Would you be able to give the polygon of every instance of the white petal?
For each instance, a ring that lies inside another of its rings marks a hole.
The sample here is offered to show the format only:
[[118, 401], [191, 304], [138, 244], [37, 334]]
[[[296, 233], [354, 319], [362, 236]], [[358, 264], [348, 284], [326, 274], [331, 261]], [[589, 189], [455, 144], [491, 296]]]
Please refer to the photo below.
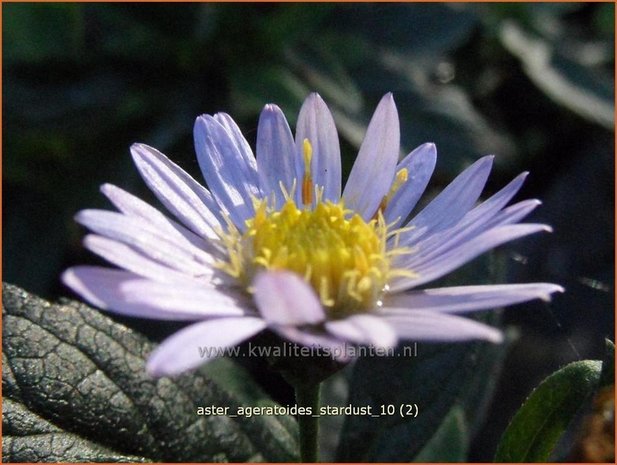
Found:
[[[339, 140], [334, 120], [326, 104], [317, 93], [312, 93], [304, 102], [299, 113], [296, 131], [296, 152], [301, 155], [303, 151], [303, 140], [308, 139], [312, 146], [313, 152], [311, 171], [314, 184], [324, 188], [323, 199], [336, 203], [340, 200], [341, 190], [341, 161]], [[299, 179], [303, 173], [301, 169], [298, 173]]]
[[249, 317], [242, 317], [238, 318], [218, 318], [196, 323], [174, 334], [162, 342], [160, 346], [150, 355], [147, 365], [148, 372], [154, 377], [167, 376], [174, 376], [197, 367], [216, 357], [225, 355], [227, 349], [232, 347], [258, 333], [266, 327], [265, 322], [259, 318]]
[[485, 340], [495, 343], [502, 343], [503, 337], [500, 331], [494, 328], [467, 318], [442, 313], [421, 311], [408, 311], [404, 314], [397, 309], [383, 308], [382, 318], [393, 327], [400, 338], [409, 340], [420, 341], [447, 342], [462, 341], [478, 339]]
[[355, 315], [341, 320], [330, 321], [325, 324], [327, 331], [340, 339], [346, 340], [354, 343], [370, 345], [381, 348], [390, 348], [395, 346], [397, 342], [397, 336], [391, 325], [385, 322], [379, 317], [371, 315]]
[[258, 172], [260, 189], [264, 197], [275, 200], [274, 206], [277, 210], [284, 204], [284, 196], [280, 185], [282, 184], [287, 193], [292, 193], [292, 188], [296, 175], [296, 154], [292, 134], [286, 119], [283, 113], [278, 106], [270, 104], [265, 106], [260, 115], [257, 131], [256, 151]]
[[391, 295], [386, 298], [384, 303], [385, 307], [399, 307], [401, 315], [419, 310], [452, 313], [492, 309], [515, 304], [535, 299], [550, 300], [552, 293], [565, 291], [562, 287], [554, 284], [544, 283], [530, 283], [524, 284], [490, 285], [450, 287], [413, 291], [409, 293]]
[[400, 142], [400, 132], [398, 114], [392, 95], [389, 93], [382, 98], [370, 122], [363, 142], [361, 146], [356, 160], [351, 171], [343, 193], [343, 197], [346, 207], [356, 212], [367, 221], [373, 216], [382, 200], [391, 187], [399, 154]]
[[155, 149], [144, 144], [132, 144], [131, 151], [135, 163], [144, 180], [163, 205], [186, 225], [190, 229], [202, 237], [214, 238], [218, 236], [213, 232], [221, 224], [217, 215], [219, 208], [209, 192], [164, 155]]
[[294, 273], [283, 271], [273, 271], [259, 273], [254, 281], [254, 298], [261, 314], [268, 323], [279, 325], [294, 325], [315, 324], [324, 320], [325, 314], [318, 297], [313, 290], [304, 280]]

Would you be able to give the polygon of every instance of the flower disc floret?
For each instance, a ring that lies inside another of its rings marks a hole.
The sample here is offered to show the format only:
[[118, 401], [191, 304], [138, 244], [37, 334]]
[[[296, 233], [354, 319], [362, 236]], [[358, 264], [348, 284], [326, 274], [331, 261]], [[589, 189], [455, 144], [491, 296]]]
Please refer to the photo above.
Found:
[[343, 203], [318, 202], [314, 209], [300, 208], [291, 200], [287, 200], [280, 210], [274, 211], [263, 201], [258, 204], [254, 218], [247, 221], [245, 231], [241, 236], [237, 231], [226, 238], [230, 261], [223, 266], [226, 271], [246, 283], [251, 283], [256, 273], [262, 270], [285, 270], [292, 271], [303, 277], [313, 288], [319, 296], [322, 303], [333, 317], [343, 316], [360, 311], [374, 308], [380, 298], [390, 273], [389, 255], [386, 251], [387, 228], [382, 217], [365, 222], [360, 216], [345, 209]]
[[467, 168], [428, 204], [410, 218], [429, 181], [438, 155], [433, 143], [423, 144], [399, 161], [400, 147], [399, 121], [392, 94], [385, 95], [378, 104], [344, 188], [341, 182], [340, 148], [334, 120], [324, 101], [316, 93], [309, 96], [299, 112], [295, 140], [283, 113], [275, 104], [266, 105], [259, 119], [255, 156], [234, 120], [225, 113], [198, 116], [195, 125], [195, 143], [199, 165], [209, 187], [205, 188], [159, 151], [140, 143], [130, 147], [137, 168], [152, 191], [175, 218], [171, 218], [117, 186], [106, 185], [101, 189], [119, 211], [83, 210], [76, 220], [93, 232], [84, 239], [85, 246], [120, 269], [81, 265], [65, 271], [62, 281], [93, 305], [125, 316], [195, 322], [164, 341], [149, 358], [148, 371], [155, 376], [172, 376], [196, 367], [214, 357], [194, 350], [198, 340], [212, 347], [231, 347], [268, 328], [287, 340], [306, 346], [329, 348], [339, 361], [347, 362], [346, 344], [370, 345], [389, 350], [401, 340], [452, 342], [480, 339], [498, 343], [504, 338], [498, 329], [456, 315], [461, 312], [491, 309], [539, 298], [546, 300], [564, 288], [550, 283], [536, 283], [422, 288], [491, 249], [533, 233], [551, 230], [547, 225], [519, 222], [541, 203], [533, 198], [508, 205], [522, 185], [527, 173], [522, 173], [491, 197], [478, 203], [491, 169], [493, 156], [482, 157]]

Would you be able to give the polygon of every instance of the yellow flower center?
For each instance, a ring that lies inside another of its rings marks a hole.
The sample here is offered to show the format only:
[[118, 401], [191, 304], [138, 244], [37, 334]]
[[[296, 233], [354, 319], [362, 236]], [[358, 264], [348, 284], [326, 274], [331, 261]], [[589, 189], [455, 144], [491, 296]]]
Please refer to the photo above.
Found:
[[[262, 270], [289, 270], [303, 277], [316, 291], [330, 318], [339, 318], [358, 312], [371, 310], [377, 306], [389, 280], [395, 274], [401, 274], [403, 270], [391, 269], [390, 262], [393, 255], [408, 252], [400, 247], [387, 251], [386, 240], [400, 231], [389, 232], [380, 209], [368, 223], [360, 216], [345, 209], [343, 203], [322, 202], [319, 190], [314, 188], [310, 175], [311, 147], [305, 140], [304, 149], [304, 160], [307, 167], [302, 184], [302, 205], [300, 208], [289, 196], [280, 210], [272, 210], [265, 200], [255, 202], [255, 217], [246, 221], [246, 229], [242, 234], [231, 224], [228, 231], [221, 235], [229, 259], [220, 265], [224, 271], [238, 279], [251, 291], [250, 286], [255, 274]], [[314, 191], [318, 192], [316, 205], [311, 209]]]

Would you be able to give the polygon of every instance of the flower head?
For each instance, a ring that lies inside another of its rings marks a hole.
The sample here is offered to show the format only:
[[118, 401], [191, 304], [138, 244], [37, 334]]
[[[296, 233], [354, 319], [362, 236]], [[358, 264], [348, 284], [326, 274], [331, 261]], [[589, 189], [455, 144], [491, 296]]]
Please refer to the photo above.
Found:
[[457, 268], [494, 247], [529, 234], [551, 229], [543, 224], [517, 224], [540, 203], [533, 199], [506, 206], [521, 186], [527, 173], [521, 174], [493, 196], [476, 205], [489, 175], [493, 157], [482, 157], [464, 171], [411, 220], [405, 221], [427, 186], [436, 162], [436, 146], [427, 142], [399, 161], [399, 121], [391, 93], [383, 97], [374, 114], [342, 194], [340, 150], [334, 119], [318, 94], [310, 94], [300, 110], [295, 139], [283, 114], [276, 105], [266, 105], [259, 119], [255, 156], [233, 119], [224, 113], [197, 117], [194, 132], [197, 156], [208, 190], [157, 150], [139, 143], [130, 147], [135, 164], [148, 186], [176, 220], [117, 187], [105, 184], [101, 189], [119, 211], [83, 210], [75, 219], [93, 232], [84, 239], [85, 246], [120, 269], [84, 266], [71, 268], [62, 275], [65, 283], [89, 302], [101, 308], [121, 314], [156, 319], [197, 321], [164, 341], [152, 355], [147, 366], [154, 375], [174, 375], [207, 361], [197, 348], [202, 345], [230, 347], [267, 328], [294, 342], [333, 349], [346, 343], [393, 347], [399, 339], [446, 341], [481, 339], [499, 343], [502, 334], [496, 329], [456, 315], [461, 312], [490, 309], [538, 298], [547, 299], [562, 288], [554, 284], [484, 285], [415, 290]]

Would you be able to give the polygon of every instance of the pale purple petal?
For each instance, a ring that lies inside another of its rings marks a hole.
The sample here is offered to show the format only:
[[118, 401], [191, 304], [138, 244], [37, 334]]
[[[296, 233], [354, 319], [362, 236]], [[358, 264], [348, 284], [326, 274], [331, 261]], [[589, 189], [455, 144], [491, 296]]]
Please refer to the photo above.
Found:
[[[509, 220], [504, 216], [510, 216], [499, 212], [510, 200], [518, 191], [522, 185], [528, 173], [525, 172], [520, 174], [507, 185], [498, 192], [464, 215], [460, 222], [448, 229], [428, 234], [418, 242], [413, 243], [413, 247], [424, 253], [433, 243], [442, 244], [448, 239], [463, 231], [467, 231], [468, 235], [475, 234], [501, 224], [510, 224], [518, 220]], [[536, 206], [540, 204], [537, 200], [524, 201], [534, 203], [530, 211]]]
[[293, 326], [277, 326], [270, 328], [275, 332], [285, 339], [312, 349], [322, 349], [339, 362], [343, 363], [350, 360], [347, 343], [341, 339], [333, 337], [324, 333], [316, 333]]
[[[341, 159], [338, 135], [333, 118], [326, 104], [317, 93], [312, 93], [304, 102], [299, 113], [296, 131], [296, 152], [301, 155], [303, 151], [303, 140], [308, 139], [312, 146], [313, 154], [311, 171], [314, 184], [323, 188], [323, 199], [336, 203], [340, 200], [341, 192]], [[298, 175], [300, 180], [304, 170], [299, 170]]]
[[405, 260], [405, 267], [412, 269], [421, 268], [427, 263], [455, 248], [460, 248], [480, 234], [496, 227], [516, 223], [522, 219], [541, 203], [537, 200], [533, 199], [520, 202], [507, 208], [491, 217], [485, 216], [474, 222], [462, 220], [460, 223], [449, 229], [429, 236], [413, 246], [414, 250], [412, 255], [397, 257], [395, 263], [401, 260]]
[[246, 140], [240, 129], [231, 116], [223, 112], [219, 112], [212, 117], [224, 127], [229, 134], [230, 138], [238, 152], [240, 153], [242, 158], [246, 160], [251, 169], [256, 169], [253, 152], [249, 144]]
[[284, 197], [281, 184], [287, 193], [292, 194], [292, 189], [296, 175], [296, 154], [291, 130], [283, 113], [279, 107], [273, 104], [267, 104], [260, 115], [257, 131], [256, 149], [259, 180], [259, 186], [264, 197], [270, 200], [274, 199], [274, 205], [277, 210], [284, 204]]
[[186, 371], [197, 367], [212, 359], [226, 354], [226, 350], [240, 343], [266, 328], [266, 323], [259, 318], [249, 317], [241, 318], [218, 318], [196, 323], [175, 333], [160, 344], [150, 355], [147, 365], [147, 370], [150, 375], [155, 377], [166, 376], [174, 376]]
[[145, 279], [131, 272], [100, 267], [78, 266], [66, 270], [62, 276], [62, 281], [69, 287], [93, 305], [123, 315], [144, 318], [180, 321], [201, 319], [214, 316], [240, 316], [248, 312], [240, 301], [206, 285], [201, 286], [180, 285], [176, 283], [166, 284]]
[[127, 283], [122, 286], [122, 290], [128, 302], [143, 303], [150, 306], [165, 309], [188, 312], [205, 316], [241, 316], [254, 311], [254, 305], [248, 294], [240, 288], [218, 287], [211, 285], [187, 281], [183, 284], [175, 283], [163, 284], [148, 280], [140, 280]]
[[311, 287], [300, 277], [294, 273], [286, 271], [272, 271], [259, 273], [253, 283], [255, 289], [254, 294], [254, 299], [261, 314], [268, 323], [278, 325], [294, 325], [315, 324], [325, 320], [325, 314], [319, 299]]
[[141, 277], [131, 272], [100, 267], [78, 266], [65, 270], [61, 277], [62, 282], [82, 297], [91, 304], [102, 309], [116, 309], [123, 308], [124, 314], [132, 314], [149, 313], [154, 315], [153, 318], [158, 318], [160, 313], [149, 309], [145, 309], [140, 306], [135, 307], [126, 303], [118, 289], [121, 283], [133, 280], [142, 279]]
[[528, 215], [540, 205], [543, 203], [539, 200], [535, 199], [528, 199], [509, 206], [500, 212], [489, 222], [486, 224], [490, 227], [501, 225], [512, 224], [517, 223]]
[[491, 309], [507, 306], [535, 299], [550, 300], [552, 293], [565, 291], [562, 287], [554, 284], [544, 283], [531, 283], [525, 284], [488, 285], [472, 286], [448, 287], [413, 291], [409, 293], [389, 295], [384, 302], [385, 307], [398, 307], [397, 311], [403, 314], [419, 310], [452, 313], [464, 312]]
[[394, 328], [398, 336], [402, 339], [417, 341], [446, 342], [465, 341], [479, 339], [499, 344], [503, 339], [502, 333], [497, 329], [470, 319], [443, 313], [424, 311], [408, 311], [404, 314], [398, 309], [383, 308], [381, 317]]
[[413, 228], [401, 234], [399, 241], [400, 245], [411, 245], [427, 234], [431, 234], [451, 227], [460, 221], [478, 199], [484, 187], [492, 166], [493, 156], [487, 156], [478, 160], [459, 175], [416, 216], [405, 226]]
[[179, 167], [173, 163], [164, 155], [155, 149], [143, 144], [132, 144], [131, 151], [134, 161], [145, 182], [165, 207], [179, 219], [185, 225], [194, 232], [203, 237], [216, 238], [215, 228], [220, 227], [219, 208], [209, 192]]
[[[432, 260], [428, 260], [411, 270], [419, 276], [412, 278], [397, 278], [389, 284], [390, 292], [397, 292], [429, 282], [443, 276], [485, 252], [509, 241], [531, 234], [542, 231], [551, 231], [550, 227], [540, 224], [516, 224], [497, 227], [477, 236], [473, 239], [440, 255]], [[404, 260], [396, 266], [405, 266]]]
[[90, 234], [85, 237], [83, 242], [86, 248], [115, 265], [143, 277], [151, 279], [155, 281], [166, 283], [172, 282], [183, 283], [197, 278], [178, 271], [153, 260], [142, 253], [123, 243], [104, 237]]
[[105, 184], [101, 186], [101, 191], [113, 204], [119, 211], [129, 216], [133, 216], [144, 220], [154, 226], [158, 229], [182, 242], [188, 242], [197, 247], [214, 253], [216, 249], [215, 243], [198, 235], [166, 216], [161, 212], [144, 201], [116, 186], [109, 184]]
[[483, 221], [487, 218], [491, 218], [509, 202], [515, 194], [519, 191], [529, 172], [523, 172], [499, 191], [466, 214], [461, 221], [462, 224]]
[[407, 169], [408, 173], [408, 179], [391, 198], [384, 213], [384, 218], [388, 224], [394, 222], [398, 226], [404, 221], [415, 206], [424, 192], [435, 167], [437, 154], [435, 145], [431, 143], [425, 143], [412, 151], [400, 162], [396, 168], [397, 173], [402, 169]]
[[384, 197], [389, 191], [393, 180], [399, 154], [400, 132], [398, 115], [392, 94], [388, 93], [381, 100], [370, 122], [363, 142], [346, 184], [343, 195], [346, 207], [357, 213], [367, 221], [373, 216]]
[[198, 160], [202, 173], [215, 199], [224, 206], [235, 226], [243, 231], [245, 227], [245, 221], [254, 215], [253, 198], [260, 198], [256, 162], [253, 156], [240, 149], [235, 139], [237, 135], [231, 133], [214, 117], [207, 115], [202, 115], [195, 121], [194, 134], [195, 146]]
[[83, 210], [76, 215], [75, 220], [98, 234], [121, 242], [131, 246], [147, 256], [163, 264], [188, 274], [199, 275], [205, 275], [212, 274], [212, 266], [215, 262], [215, 257], [187, 242], [178, 241], [175, 237], [169, 235], [155, 226], [140, 218], [127, 216], [123, 214], [104, 210]]
[[144, 219], [159, 228], [163, 229], [167, 232], [173, 234], [178, 231], [171, 225], [171, 220], [165, 216], [162, 212], [135, 196], [117, 186], [110, 184], [103, 184], [100, 189], [103, 194], [108, 198], [119, 211], [129, 216], [133, 216]]
[[391, 325], [383, 321], [380, 317], [365, 314], [363, 315], [354, 315], [344, 319], [326, 322], [325, 326], [327, 331], [336, 337], [354, 343], [369, 345], [382, 348], [390, 348], [395, 346], [397, 342], [397, 336]]

